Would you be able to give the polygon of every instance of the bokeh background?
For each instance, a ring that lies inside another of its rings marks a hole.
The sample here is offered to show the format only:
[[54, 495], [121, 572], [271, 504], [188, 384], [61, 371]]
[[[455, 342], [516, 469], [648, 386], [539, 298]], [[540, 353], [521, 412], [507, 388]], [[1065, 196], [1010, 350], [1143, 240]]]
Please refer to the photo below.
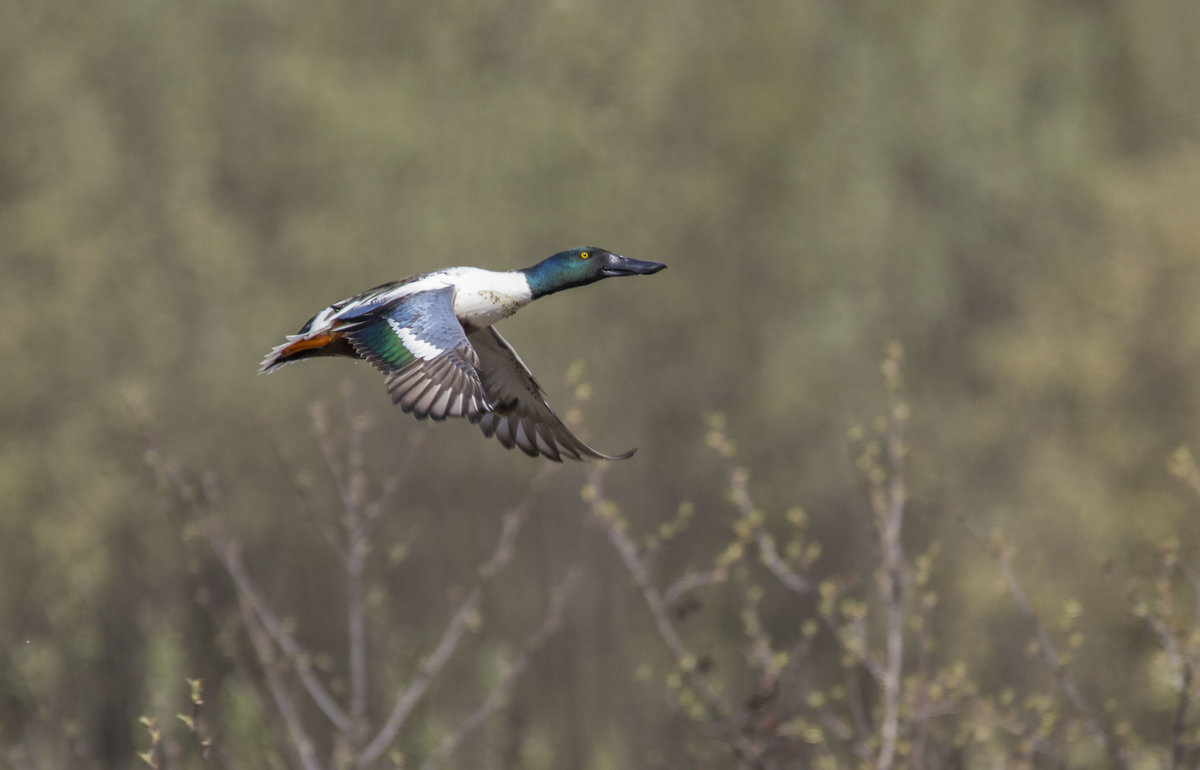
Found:
[[[671, 265], [655, 277], [613, 281], [545, 299], [502, 326], [561, 408], [572, 400], [565, 372], [581, 359], [592, 397], [580, 407], [587, 437], [605, 452], [641, 448], [604, 481], [636, 530], [651, 531], [688, 499], [698, 522], [655, 566], [673, 574], [710, 564], [732, 526], [720, 462], [705, 444], [706, 414], [721, 413], [769, 521], [800, 503], [824, 549], [816, 573], [869, 575], [876, 558], [845, 431], [880, 414], [885, 398], [878, 364], [890, 340], [905, 346], [904, 393], [910, 404], [907, 534], [916, 548], [938, 542], [939, 656], [967, 662], [983, 689], [1034, 676], [1013, 610], [973, 532], [1004, 532], [1032, 601], [1051, 615], [1069, 601], [1082, 606], [1088, 637], [1074, 664], [1094, 697], [1136, 700], [1152, 646], [1122, 603], [1122, 580], [1154, 567], [1157, 543], [1174, 538], [1186, 560], [1200, 545], [1196, 500], [1167, 473], [1167, 457], [1200, 437], [1200, 13], [1193, 0], [964, 2], [690, 1], [369, 3], [106, 1], [7, 4], [0, 30], [0, 294], [5, 310], [0, 345], [0, 747], [14, 767], [136, 767], [148, 740], [138, 715], [185, 709], [186, 677], [203, 677], [217, 739], [271, 767], [271, 728], [222, 648], [223, 629], [196, 605], [196, 573], [228, 607], [233, 593], [220, 569], [194, 555], [170, 495], [158, 482], [130, 403], [142, 404], [164, 446], [186, 466], [216, 474], [253, 573], [338, 679], [344, 597], [319, 537], [304, 520], [277, 446], [336, 520], [337, 504], [308, 415], [321, 398], [339, 415], [345, 387], [372, 425], [368, 466], [383, 474], [400, 463], [412, 435], [428, 433], [375, 545], [376, 654], [419, 659], [497, 535], [499, 511], [519, 501], [540, 465], [458, 423], [427, 427], [394, 409], [370, 367], [321, 360], [258, 378], [259, 358], [324, 304], [384, 281], [456, 263], [502, 270], [529, 265], [562, 248], [588, 244]], [[454, 756], [457, 767], [680, 767], [686, 742], [705, 741], [642, 668], [665, 655], [627, 574], [582, 510], [585, 469], [573, 464], [550, 477], [513, 564], [490, 593], [464, 663], [441, 679], [401, 743], [414, 758], [477, 699], [491, 660], [520, 645], [567, 566], [585, 575], [557, 633], [513, 689], [508, 707]], [[736, 618], [723, 637], [720, 593], [706, 600], [699, 649], [737, 650]]]

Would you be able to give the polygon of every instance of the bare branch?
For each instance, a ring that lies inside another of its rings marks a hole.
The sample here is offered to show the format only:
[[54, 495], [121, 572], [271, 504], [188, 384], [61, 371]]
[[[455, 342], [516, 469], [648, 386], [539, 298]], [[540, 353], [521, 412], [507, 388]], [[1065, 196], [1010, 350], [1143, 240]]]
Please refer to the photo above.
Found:
[[[353, 407], [353, 389], [349, 379], [343, 381], [342, 389], [346, 427], [344, 473], [342, 497], [345, 517], [345, 545], [347, 648], [347, 666], [349, 674], [349, 727], [344, 733], [353, 755], [360, 753], [366, 734], [366, 707], [368, 695], [366, 635], [366, 613], [364, 599], [364, 578], [369, 541], [365, 531], [366, 518], [363, 509], [366, 483], [365, 458], [362, 445], [366, 430], [365, 417], [357, 415]], [[335, 468], [331, 456], [333, 440], [322, 441], [322, 448], [331, 469]]]
[[367, 521], [362, 530], [363, 537], [369, 537], [379, 525], [383, 518], [382, 514], [387, 511], [399, 490], [407, 479], [409, 469], [415, 467], [415, 460], [423, 447], [429, 434], [427, 431], [418, 431], [413, 433], [404, 457], [400, 462], [397, 470], [384, 481], [380, 494], [366, 509], [365, 514]]
[[303, 726], [302, 720], [294, 699], [284, 683], [279, 669], [275, 663], [270, 638], [246, 595], [239, 593], [239, 606], [244, 624], [266, 680], [268, 690], [279, 714], [285, 724], [289, 738], [289, 744], [304, 770], [320, 770], [321, 766], [317, 758], [313, 744]]
[[347, 737], [354, 752], [359, 751], [367, 729], [366, 719], [367, 687], [366, 612], [364, 598], [364, 582], [366, 543], [362, 530], [364, 522], [358, 511], [347, 511], [346, 610], [347, 624], [348, 666], [350, 683], [349, 728]]
[[1184, 741], [1184, 734], [1186, 726], [1186, 720], [1191, 698], [1190, 692], [1193, 678], [1193, 668], [1189, 660], [1183, 664], [1179, 698], [1173, 722], [1171, 738], [1171, 751], [1172, 761], [1171, 765], [1173, 769], [1182, 767], [1186, 754], [1186, 747]]
[[902, 352], [898, 343], [893, 343], [883, 365], [889, 393], [889, 407], [885, 440], [887, 464], [886, 472], [886, 491], [881, 488], [876, 490], [885, 502], [876, 513], [883, 563], [880, 573], [880, 595], [886, 611], [886, 657], [882, 695], [884, 711], [880, 727], [880, 747], [876, 767], [882, 770], [892, 767], [899, 730], [900, 681], [903, 662], [903, 554], [900, 536], [903, 520], [906, 493], [903, 475], [903, 428], [907, 415], [907, 407], [900, 401], [899, 390], [900, 365]]
[[[344, 510], [358, 510], [361, 502], [355, 493], [358, 487], [355, 478], [360, 469], [356, 461], [361, 457], [352, 448], [348, 448], [344, 464], [339, 459], [339, 453], [329, 425], [328, 406], [323, 402], [317, 401], [310, 406], [310, 414], [318, 444], [323, 458], [332, 476]], [[349, 441], [354, 442], [355, 429], [352, 424], [349, 434]]]
[[264, 426], [260, 433], [266, 441], [283, 475], [288, 481], [294, 493], [299, 507], [310, 525], [316, 529], [333, 552], [339, 563], [344, 565], [346, 554], [334, 531], [317, 511], [313, 503], [313, 494], [300, 483], [300, 475], [286, 455], [272, 432]]
[[383, 725], [358, 758], [359, 768], [368, 766], [380, 757], [392, 743], [433, 679], [454, 653], [468, 626], [468, 622], [479, 606], [484, 588], [511, 560], [516, 538], [547, 478], [558, 466], [545, 463], [533, 480], [525, 497], [503, 517], [501, 531], [490, 558], [479, 568], [479, 578], [452, 616], [438, 644], [430, 655], [421, 665], [411, 683], [397, 695], [397, 700]]
[[1088, 730], [1101, 741], [1117, 767], [1127, 769], [1128, 763], [1124, 750], [1116, 736], [1096, 716], [1090, 704], [1067, 671], [1045, 626], [1022, 588], [1013, 571], [1009, 552], [1003, 547], [997, 546], [989, 549], [996, 560], [1010, 595], [1019, 610], [1030, 622], [1034, 630], [1040, 652], [1054, 673], [1056, 682], [1071, 704], [1082, 717]]
[[[365, 571], [370, 536], [402, 485], [404, 467], [386, 480], [376, 499], [366, 502], [367, 477], [363, 439], [367, 424], [361, 416], [354, 416], [349, 391], [345, 390], [347, 429], [344, 440], [333, 436], [324, 404], [313, 406], [313, 424], [325, 463], [333, 476], [345, 514], [344, 549], [333, 530], [322, 527], [322, 534], [335, 550], [346, 573], [349, 688], [346, 707], [341, 706], [313, 671], [305, 652], [256, 587], [244, 563], [239, 543], [226, 531], [219, 511], [225, 509], [213, 474], [204, 475], [198, 483], [191, 480], [178, 462], [166, 457], [152, 435], [143, 409], [131, 399], [130, 406], [146, 434], [148, 450], [155, 469], [192, 513], [199, 529], [236, 589], [241, 628], [246, 630], [264, 685], [285, 735], [280, 741], [304, 770], [315, 770], [320, 766], [287, 670], [292, 669], [308, 695], [346, 741], [335, 749], [334, 761], [349, 761], [362, 769], [374, 763], [391, 744], [432, 681], [456, 651], [482, 601], [483, 591], [512, 559], [519, 532], [547, 480], [559, 466], [545, 464], [533, 479], [524, 498], [505, 515], [490, 557], [479, 566], [476, 583], [453, 613], [438, 645], [419, 668], [413, 680], [397, 693], [395, 705], [384, 724], [365, 748], [369, 697], [366, 642]], [[575, 575], [553, 592], [546, 618], [486, 700], [445, 743], [440, 756], [448, 755], [468, 734], [499, 708], [516, 678], [528, 665], [529, 658], [559, 625], [569, 588], [575, 583]], [[423, 437], [411, 441], [409, 457], [418, 450]], [[287, 473], [295, 485], [296, 473]], [[282, 452], [276, 452], [285, 467]]]
[[412, 682], [399, 696], [389, 716], [374, 739], [364, 750], [359, 759], [359, 767], [365, 767], [377, 759], [395, 739], [399, 731], [433, 679], [453, 654], [468, 626], [468, 621], [478, 607], [482, 593], [481, 587], [477, 584], [469, 592], [452, 617], [439, 643], [430, 656], [421, 664]]
[[870, 650], [865, 618], [857, 617], [843, 623], [842, 628], [853, 637], [854, 641], [853, 645], [846, 642], [845, 638], [838, 630], [836, 626], [831, 627], [837, 639], [845, 650], [862, 663], [865, 668], [878, 683], [882, 684], [888, 675], [887, 666], [876, 657]]
[[650, 579], [649, 571], [634, 542], [625, 530], [624, 523], [602, 494], [602, 467], [598, 465], [590, 469], [588, 486], [585, 491], [585, 499], [589, 504], [594, 520], [598, 522], [625, 565], [649, 610], [659, 633], [689, 683], [706, 705], [711, 722], [717, 727], [732, 750], [741, 760], [752, 761], [761, 752], [738, 733], [736, 729], [729, 721], [730, 708], [720, 697], [695, 663], [697, 658], [689, 649], [670, 617], [663, 597]]
[[663, 600], [666, 605], [671, 605], [681, 596], [690, 590], [724, 582], [726, 578], [722, 569], [718, 568], [711, 570], [688, 573], [677, 579], [663, 592]]
[[240, 547], [225, 531], [217, 512], [222, 508], [220, 495], [214, 478], [209, 473], [198, 486], [188, 480], [179, 464], [167, 457], [152, 430], [144, 406], [130, 398], [129, 406], [140, 426], [156, 468], [162, 473], [179, 500], [190, 508], [212, 550], [233, 581], [239, 595], [239, 600], [255, 617], [262, 629], [286, 656], [309, 695], [330, 721], [344, 732], [349, 724], [347, 716], [307, 663], [308, 657], [259, 595], [241, 559]]
[[754, 530], [754, 538], [759, 550], [762, 563], [788, 589], [797, 593], [811, 593], [814, 589], [813, 584], [806, 578], [790, 569], [779, 554], [773, 537], [763, 524], [761, 514], [754, 504], [749, 492], [748, 485], [749, 474], [744, 469], [736, 467], [730, 461], [729, 470], [731, 497], [740, 514], [751, 524]]
[[346, 732], [352, 728], [349, 717], [318, 678], [308, 661], [309, 657], [261, 597], [246, 569], [241, 557], [241, 549], [225, 532], [215, 515], [208, 515], [201, 520], [203, 530], [215, 553], [238, 589], [239, 599], [252, 614], [267, 636], [283, 653], [311, 698], [331, 722], [342, 732]]
[[[1178, 558], [1178, 545], [1171, 541], [1160, 546], [1160, 573], [1156, 582], [1156, 600], [1149, 604], [1133, 594], [1136, 614], [1142, 615], [1159, 640], [1171, 668], [1179, 673], [1179, 695], [1172, 723], [1171, 738], [1171, 768], [1182, 767], [1187, 751], [1184, 734], [1192, 698], [1192, 688], [1194, 676], [1194, 643], [1188, 639], [1177, 617], [1178, 612], [1173, 594], [1175, 576], [1180, 572], [1196, 593], [1196, 601], [1200, 601], [1200, 586], [1186, 569], [1180, 570]], [[1192, 620], [1193, 629], [1200, 625], [1200, 605]], [[1184, 647], [1180, 645], [1181, 635]]]
[[[648, 570], [633, 541], [610, 513], [604, 510], [601, 482], [602, 471], [600, 466], [594, 466], [589, 475], [589, 481], [592, 510], [595, 519], [599, 522], [633, 578], [652, 614], [660, 635], [677, 660], [694, 660], [695, 656], [691, 654], [668, 614], [665, 601], [650, 579]], [[723, 716], [730, 710], [716, 695], [706, 678], [693, 669], [689, 671], [689, 678], [708, 705], [713, 716]]]
[[433, 770], [451, 754], [464, 740], [500, 708], [516, 680], [526, 669], [530, 659], [560, 627], [566, 600], [577, 584], [579, 576], [577, 570], [571, 570], [560, 584], [552, 591], [547, 611], [540, 626], [525, 642], [521, 651], [488, 694], [483, 703], [464, 720], [455, 731], [444, 738], [427, 761], [422, 766], [422, 770]]
[[913, 718], [915, 722], [915, 735], [912, 742], [912, 750], [910, 756], [910, 767], [916, 770], [925, 767], [925, 750], [928, 728], [933, 709], [929, 698], [931, 661], [930, 657], [931, 641], [928, 636], [931, 619], [933, 603], [929, 601], [922, 601], [919, 618], [918, 637], [918, 667]]
[[[863, 702], [862, 691], [858, 673], [859, 669], [853, 665], [846, 667], [846, 688], [848, 695], [848, 703], [856, 733], [859, 737], [858, 743], [866, 743], [873, 734], [868, 719], [866, 707]], [[865, 760], [869, 756], [861, 756]]]

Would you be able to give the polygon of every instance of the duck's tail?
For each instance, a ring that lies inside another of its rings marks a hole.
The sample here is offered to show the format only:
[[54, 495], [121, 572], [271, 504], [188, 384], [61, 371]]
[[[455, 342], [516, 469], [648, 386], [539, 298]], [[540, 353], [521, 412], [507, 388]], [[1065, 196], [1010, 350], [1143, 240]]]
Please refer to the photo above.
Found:
[[359, 357], [341, 332], [324, 331], [316, 333], [288, 335], [284, 343], [273, 348], [262, 361], [258, 370], [260, 374], [271, 372], [287, 364], [312, 357], [339, 356]]

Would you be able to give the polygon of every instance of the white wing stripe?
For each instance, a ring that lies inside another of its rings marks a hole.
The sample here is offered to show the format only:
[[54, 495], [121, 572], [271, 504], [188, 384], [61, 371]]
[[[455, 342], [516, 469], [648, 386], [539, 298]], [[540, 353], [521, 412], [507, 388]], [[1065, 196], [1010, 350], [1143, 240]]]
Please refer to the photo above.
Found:
[[386, 321], [400, 339], [405, 348], [417, 358], [428, 361], [442, 354], [443, 350], [417, 337], [410, 328], [403, 326], [393, 318], [388, 317]]

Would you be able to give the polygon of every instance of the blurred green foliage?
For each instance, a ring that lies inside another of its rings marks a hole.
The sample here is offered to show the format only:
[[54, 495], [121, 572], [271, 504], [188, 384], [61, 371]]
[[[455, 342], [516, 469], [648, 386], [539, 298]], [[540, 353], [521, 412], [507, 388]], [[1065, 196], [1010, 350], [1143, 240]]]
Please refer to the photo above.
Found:
[[[539, 302], [504, 327], [560, 406], [570, 401], [558, 373], [583, 358], [595, 396], [581, 410], [602, 450], [642, 449], [608, 474], [609, 493], [647, 533], [673, 517], [681, 499], [695, 503], [686, 548], [663, 552], [661, 569], [680, 570], [730, 537], [723, 484], [703, 443], [705, 413], [723, 412], [763, 508], [774, 516], [801, 502], [824, 550], [816, 569], [841, 574], [876, 562], [865, 527], [846, 512], [865, 503], [846, 451], [845, 429], [881, 411], [878, 360], [889, 339], [904, 342], [911, 404], [908, 537], [941, 545], [939, 637], [991, 688], [1020, 676], [1026, 635], [967, 529], [1006, 531], [1032, 602], [1048, 609], [1079, 601], [1089, 636], [1074, 664], [1119, 694], [1152, 664], [1111, 579], [1157, 565], [1156, 541], [1175, 538], [1184, 561], [1197, 554], [1196, 502], [1168, 478], [1165, 458], [1200, 432], [1200, 7], [1190, 0], [1139, 2], [715, 2], [324, 3], [106, 1], [7, 5], [0, 31], [0, 297], [6, 312], [0, 466], [0, 746], [16, 767], [132, 767], [145, 744], [138, 714], [186, 702], [185, 677], [199, 677], [229, 726], [223, 740], [256, 752], [267, 726], [221, 649], [229, 633], [196, 608], [197, 591], [228, 607], [233, 591], [211, 563], [187, 569], [179, 522], [155, 480], [125, 398], [145, 401], [174, 452], [223, 478], [252, 567], [287, 615], [338, 615], [342, 596], [321, 579], [320, 539], [298, 523], [298, 502], [271, 446], [308, 473], [314, 501], [337, 509], [308, 426], [307, 405], [352, 378], [356, 403], [376, 421], [373, 467], [392, 467], [412, 434], [430, 432], [379, 545], [420, 544], [374, 577], [379, 617], [430, 629], [395, 653], [419, 655], [444, 621], [446, 592], [480, 563], [496, 531], [495, 512], [519, 499], [537, 464], [481, 439], [471, 425], [423, 426], [394, 410], [369, 368], [323, 361], [256, 378], [261, 355], [323, 304], [384, 281], [451, 264], [519, 268], [569, 245], [593, 244], [672, 266], [652, 279], [613, 282]], [[531, 767], [676, 766], [683, 724], [633, 672], [662, 653], [617, 561], [578, 514], [581, 469], [557, 473], [487, 618], [502, 645], [535, 624], [551, 580], [574, 563], [588, 574], [557, 637], [517, 686], [510, 711], [458, 757], [464, 767], [501, 767], [507, 750]], [[467, 710], [492, 650], [434, 693], [451, 712]], [[306, 644], [337, 659], [344, 639], [337, 626], [304, 628]], [[704, 641], [718, 657], [738, 654], [735, 634]]]

